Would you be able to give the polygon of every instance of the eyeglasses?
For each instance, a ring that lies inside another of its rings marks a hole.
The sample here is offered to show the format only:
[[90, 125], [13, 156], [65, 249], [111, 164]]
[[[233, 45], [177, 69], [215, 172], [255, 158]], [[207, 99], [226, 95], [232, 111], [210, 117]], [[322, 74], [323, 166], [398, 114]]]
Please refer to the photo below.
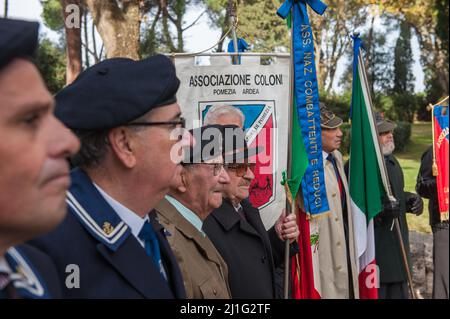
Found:
[[175, 127], [184, 128], [185, 128], [185, 124], [186, 122], [185, 118], [181, 117], [180, 116], [179, 120], [173, 121], [165, 121], [145, 122], [135, 122], [129, 123], [125, 126], [147, 126], [166, 125], [175, 125]]
[[194, 165], [201, 165], [201, 164], [205, 165], [209, 165], [213, 167], [213, 172], [214, 176], [218, 176], [224, 167], [224, 164], [222, 163], [182, 163], [183, 166]]
[[226, 164], [225, 167], [228, 170], [233, 170], [238, 177], [244, 177], [249, 167], [251, 171], [254, 172], [256, 165], [256, 163], [228, 163], [230, 164]]

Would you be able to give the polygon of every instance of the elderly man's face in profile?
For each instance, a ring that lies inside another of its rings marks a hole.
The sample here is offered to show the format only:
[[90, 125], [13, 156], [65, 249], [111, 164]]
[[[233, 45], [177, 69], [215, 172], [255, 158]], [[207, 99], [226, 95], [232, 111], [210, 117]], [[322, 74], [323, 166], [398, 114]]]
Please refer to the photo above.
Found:
[[335, 150], [339, 149], [340, 145], [341, 145], [342, 139], [343, 134], [340, 128], [328, 129], [322, 128], [322, 147], [325, 152], [330, 153], [334, 151]]
[[[174, 124], [161, 125], [149, 126], [144, 129], [137, 132], [138, 138], [134, 146], [139, 170], [139, 174], [142, 178], [142, 183], [156, 185], [158, 189], [157, 195], [154, 192], [152, 196], [158, 196], [162, 198], [169, 189], [173, 179], [181, 173], [181, 160], [184, 154], [183, 151], [184, 147], [191, 145], [195, 142], [191, 134], [180, 125]], [[156, 108], [150, 111], [146, 121], [151, 122], [176, 122], [180, 120], [181, 116], [180, 106], [176, 103]]]
[[79, 149], [79, 143], [75, 136], [56, 119], [53, 114], [54, 102], [35, 66], [29, 61], [22, 59], [16, 59], [0, 70], [0, 156], [1, 160], [0, 171], [0, 234], [13, 234], [2, 238], [15, 238], [23, 240], [45, 232], [57, 225], [63, 218], [66, 212], [65, 193], [70, 184], [69, 168], [66, 158], [74, 154]]
[[392, 154], [395, 149], [394, 137], [393, 136], [393, 131], [387, 131], [389, 132], [384, 132], [379, 134], [379, 140], [383, 155], [388, 155]]

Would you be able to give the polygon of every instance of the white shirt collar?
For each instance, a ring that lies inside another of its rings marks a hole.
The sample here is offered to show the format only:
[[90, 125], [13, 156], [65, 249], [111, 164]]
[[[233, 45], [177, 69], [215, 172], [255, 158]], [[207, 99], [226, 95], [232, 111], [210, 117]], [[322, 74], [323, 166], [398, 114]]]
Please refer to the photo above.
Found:
[[145, 222], [149, 220], [148, 216], [142, 218], [138, 215], [129, 209], [113, 198], [109, 195], [103, 190], [97, 184], [93, 183], [94, 185], [106, 201], [114, 210], [117, 214], [130, 228], [132, 233], [144, 248], [145, 244], [138, 236]]
[[326, 163], [329, 153], [326, 152], [322, 150], [323, 159], [324, 163]]
[[169, 195], [164, 196], [168, 202], [169, 201], [186, 220], [190, 223], [204, 236], [206, 236], [202, 229], [203, 223], [203, 222], [195, 213], [173, 197]]
[[239, 211], [242, 207], [243, 206], [239, 203], [235, 206], [233, 203], [232, 205], [236, 212], [240, 212]]

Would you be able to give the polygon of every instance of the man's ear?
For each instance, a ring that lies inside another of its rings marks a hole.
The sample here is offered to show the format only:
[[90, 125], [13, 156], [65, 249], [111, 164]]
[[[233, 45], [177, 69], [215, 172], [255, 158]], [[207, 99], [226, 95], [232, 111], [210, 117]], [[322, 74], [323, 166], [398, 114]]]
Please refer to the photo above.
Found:
[[112, 150], [119, 162], [123, 164], [126, 168], [133, 168], [136, 164], [136, 156], [135, 151], [136, 151], [133, 147], [133, 137], [129, 129], [122, 126], [112, 129], [108, 134], [108, 140], [110, 144]]
[[177, 191], [181, 193], [185, 193], [187, 190], [189, 183], [189, 178], [188, 173], [186, 168], [183, 168], [181, 172], [180, 173], [180, 182], [177, 187]]

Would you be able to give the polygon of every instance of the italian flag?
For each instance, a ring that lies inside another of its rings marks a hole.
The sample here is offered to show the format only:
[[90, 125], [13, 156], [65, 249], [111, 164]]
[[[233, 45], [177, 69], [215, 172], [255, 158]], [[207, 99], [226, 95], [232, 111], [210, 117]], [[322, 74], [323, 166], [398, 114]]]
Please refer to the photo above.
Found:
[[349, 172], [349, 190], [351, 201], [351, 208], [354, 224], [354, 236], [358, 261], [360, 299], [378, 299], [379, 274], [376, 267], [373, 218], [382, 210], [382, 197], [384, 196], [386, 183], [384, 171], [384, 165], [378, 141], [378, 135], [372, 110], [367, 78], [360, 49], [361, 41], [357, 36], [355, 39], [351, 109], [351, 138]]

